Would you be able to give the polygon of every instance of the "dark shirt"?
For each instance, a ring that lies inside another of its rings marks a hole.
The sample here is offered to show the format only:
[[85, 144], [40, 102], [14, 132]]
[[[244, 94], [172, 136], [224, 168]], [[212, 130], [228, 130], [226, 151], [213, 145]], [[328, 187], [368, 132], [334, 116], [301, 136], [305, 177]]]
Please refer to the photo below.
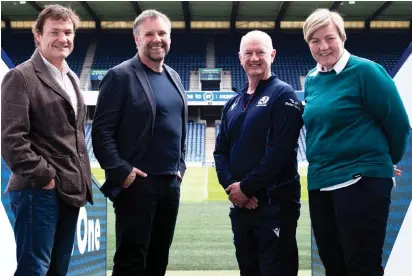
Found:
[[160, 73], [152, 70], [146, 66], [144, 66], [149, 82], [153, 92], [156, 103], [156, 114], [153, 135], [150, 141], [146, 152], [142, 159], [138, 161], [138, 163], [136, 167], [149, 174], [160, 175], [176, 175], [179, 169], [179, 165], [181, 156], [181, 143], [183, 127], [183, 101], [177, 89], [164, 70]]

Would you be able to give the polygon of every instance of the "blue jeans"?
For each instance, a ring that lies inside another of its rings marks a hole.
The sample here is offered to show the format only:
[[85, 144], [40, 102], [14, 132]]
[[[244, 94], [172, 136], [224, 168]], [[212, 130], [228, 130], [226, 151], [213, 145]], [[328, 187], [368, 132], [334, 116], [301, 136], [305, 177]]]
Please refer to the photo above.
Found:
[[14, 214], [15, 218], [14, 232], [16, 241], [17, 265], [15, 276], [43, 276], [66, 275], [67, 273], [73, 246], [79, 211], [79, 208], [67, 204], [59, 197], [55, 189], [47, 190], [34, 188], [9, 192], [11, 209]]

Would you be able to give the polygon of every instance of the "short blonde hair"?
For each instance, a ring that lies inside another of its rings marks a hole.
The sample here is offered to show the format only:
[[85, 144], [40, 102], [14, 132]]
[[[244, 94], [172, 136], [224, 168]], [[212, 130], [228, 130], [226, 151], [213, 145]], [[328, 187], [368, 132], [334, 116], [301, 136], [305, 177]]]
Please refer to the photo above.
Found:
[[330, 24], [334, 24], [341, 39], [344, 43], [346, 40], [346, 35], [344, 27], [344, 21], [340, 14], [336, 12], [325, 9], [317, 9], [307, 18], [303, 26], [303, 32], [305, 41], [308, 43], [316, 31], [329, 25]]

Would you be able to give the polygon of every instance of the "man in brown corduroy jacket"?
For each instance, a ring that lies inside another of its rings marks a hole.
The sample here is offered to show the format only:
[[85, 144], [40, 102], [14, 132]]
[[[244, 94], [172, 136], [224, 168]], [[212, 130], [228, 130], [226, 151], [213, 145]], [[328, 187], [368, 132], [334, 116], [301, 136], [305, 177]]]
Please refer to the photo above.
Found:
[[40, 275], [66, 275], [72, 251], [79, 211], [88, 201], [92, 203], [91, 175], [89, 158], [86, 150], [84, 124], [86, 113], [84, 102], [79, 87], [79, 79], [68, 66], [65, 60], [73, 49], [74, 34], [79, 21], [78, 17], [71, 9], [57, 5], [49, 5], [41, 12], [33, 28], [36, 49], [30, 59], [8, 72], [4, 78], [1, 87], [1, 101], [2, 157], [12, 172], [7, 189], [10, 199], [11, 208], [15, 216], [14, 231], [17, 249], [17, 259], [18, 263], [15, 276]]

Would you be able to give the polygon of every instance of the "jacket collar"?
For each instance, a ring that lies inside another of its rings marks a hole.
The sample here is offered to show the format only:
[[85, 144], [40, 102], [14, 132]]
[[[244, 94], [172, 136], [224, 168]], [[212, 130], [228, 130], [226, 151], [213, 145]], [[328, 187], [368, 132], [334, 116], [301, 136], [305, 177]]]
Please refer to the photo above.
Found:
[[[71, 104], [71, 101], [67, 93], [63, 89], [57, 82], [56, 80], [51, 74], [41, 55], [37, 49], [36, 49], [30, 59], [39, 78], [48, 86], [55, 92], [58, 94]], [[78, 101], [78, 106], [77, 110], [78, 118], [81, 118], [81, 110], [83, 110], [84, 101], [81, 93], [79, 84], [76, 76], [74, 72], [67, 66], [68, 70], [68, 76], [74, 87]]]
[[64, 92], [62, 88], [51, 74], [48, 67], [47, 66], [44, 62], [38, 50], [36, 49], [30, 59], [32, 62], [39, 78], [43, 80], [43, 82], [68, 101], [70, 102], [69, 96]]
[[[134, 68], [135, 73], [140, 82], [152, 108], [154, 119], [156, 112], [156, 104], [153, 92], [148, 79], [143, 65], [138, 54], [132, 58], [132, 65]], [[170, 67], [163, 63], [163, 68], [172, 81], [175, 86], [179, 92], [185, 103], [187, 102], [185, 92], [180, 80], [176, 76]]]
[[[347, 64], [350, 58], [350, 53], [345, 49], [344, 48], [344, 52], [338, 61], [330, 71], [334, 70], [336, 74], [337, 75], [341, 73], [343, 71]], [[316, 68], [316, 69], [312, 74], [311, 72], [310, 76], [315, 76], [320, 72], [324, 72], [323, 67], [321, 64], [317, 63]]]
[[132, 65], [134, 68], [135, 73], [141, 84], [144, 92], [146, 95], [151, 106], [152, 111], [153, 115], [153, 118], [156, 118], [156, 104], [153, 92], [152, 90], [143, 65], [137, 53], [132, 59]]
[[[269, 78], [264, 80], [260, 80], [257, 87], [256, 86], [255, 93], [253, 94], [258, 95], [262, 89], [259, 88], [264, 87], [271, 82], [277, 78], [277, 76], [272, 72]], [[246, 94], [246, 93], [248, 89], [249, 83], [246, 83], [240, 92], [242, 94]]]

